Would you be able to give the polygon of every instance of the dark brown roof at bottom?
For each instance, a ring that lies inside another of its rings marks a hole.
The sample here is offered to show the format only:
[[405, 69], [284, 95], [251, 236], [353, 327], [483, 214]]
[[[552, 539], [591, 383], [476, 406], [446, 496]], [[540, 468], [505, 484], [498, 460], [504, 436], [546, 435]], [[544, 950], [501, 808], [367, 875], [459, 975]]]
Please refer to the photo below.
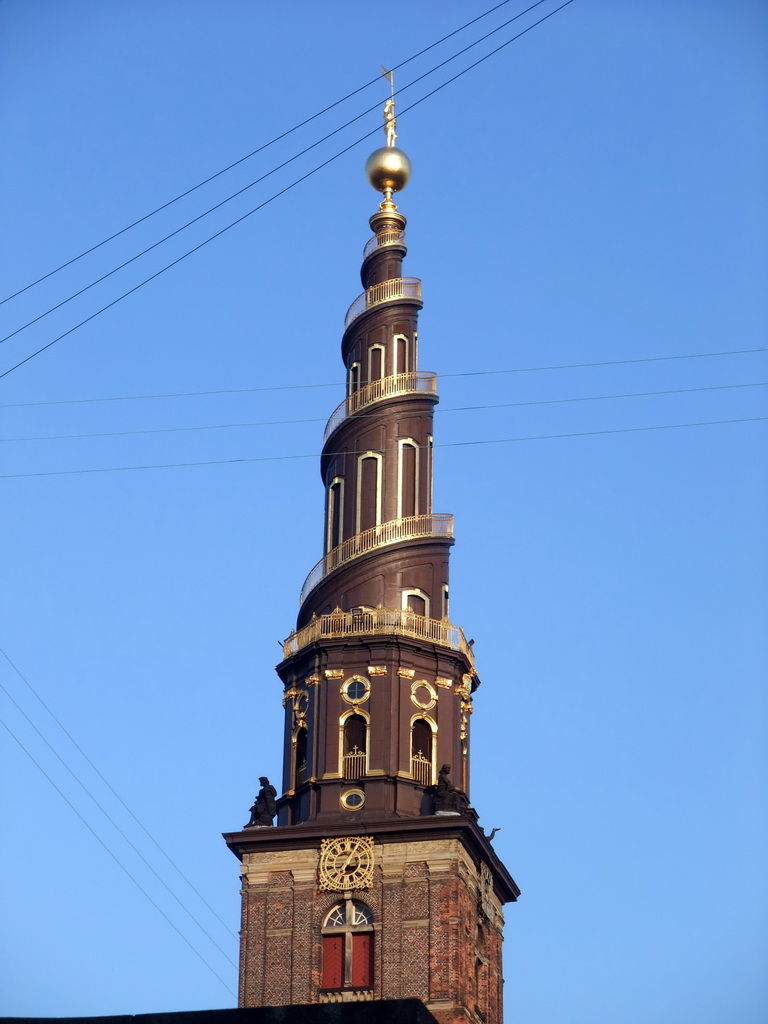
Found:
[[87, 1017], [0, 1017], [0, 1024], [113, 1024], [438, 1024], [420, 1000], [412, 999], [358, 1002], [238, 1009], [228, 1009]]

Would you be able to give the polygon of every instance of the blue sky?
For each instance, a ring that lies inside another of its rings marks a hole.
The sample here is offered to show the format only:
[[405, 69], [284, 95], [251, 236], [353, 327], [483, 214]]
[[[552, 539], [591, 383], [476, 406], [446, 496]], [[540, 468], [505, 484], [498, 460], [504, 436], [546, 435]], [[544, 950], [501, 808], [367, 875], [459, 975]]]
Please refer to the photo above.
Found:
[[[766, 1016], [765, 512], [766, 248], [766, 9], [749, 0], [578, 0], [399, 119], [399, 140], [415, 166], [399, 205], [409, 219], [407, 273], [423, 279], [420, 367], [439, 373], [434, 510], [456, 514], [451, 616], [474, 639], [481, 684], [473, 716], [472, 802], [524, 895], [505, 915], [506, 1016], [519, 1023], [756, 1024]], [[275, 663], [295, 620], [300, 584], [321, 553], [322, 492], [317, 461], [324, 421], [342, 397], [339, 345], [344, 311], [360, 290], [358, 267], [377, 200], [361, 170], [377, 134], [1, 380], [2, 610], [0, 654], [0, 717], [39, 765], [2, 729], [2, 1013], [24, 1015], [134, 1013], [234, 1005], [239, 905], [237, 865], [219, 835], [243, 825], [261, 774], [280, 778], [282, 709]], [[309, 3], [2, 0], [0, 7], [2, 297], [9, 295], [372, 79], [487, 9], [476, 2]], [[54, 277], [0, 306], [3, 337], [370, 107], [377, 109], [213, 214], [0, 346], [0, 374], [379, 125], [383, 80]], [[523, 9], [512, 3], [397, 72], [399, 88]], [[558, 4], [549, 2], [399, 96], [399, 111]], [[66, 727], [93, 764], [74, 748], [44, 706]]]

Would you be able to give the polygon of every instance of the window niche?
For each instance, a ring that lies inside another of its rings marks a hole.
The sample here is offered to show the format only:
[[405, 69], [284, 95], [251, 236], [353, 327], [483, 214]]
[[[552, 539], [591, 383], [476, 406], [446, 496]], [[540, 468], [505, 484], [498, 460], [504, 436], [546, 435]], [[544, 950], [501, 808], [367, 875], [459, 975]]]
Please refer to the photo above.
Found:
[[413, 721], [411, 731], [411, 773], [416, 782], [424, 786], [430, 786], [434, 784], [434, 768], [433, 764], [434, 740], [434, 734], [432, 725], [429, 720], [424, 717], [419, 717]]
[[419, 448], [417, 442], [411, 438], [398, 440], [398, 485], [397, 498], [398, 518], [406, 518], [419, 514]]
[[342, 778], [346, 781], [356, 781], [366, 776], [367, 766], [368, 732], [368, 716], [358, 708], [342, 717], [341, 722], [341, 764], [340, 769]]
[[328, 486], [326, 520], [327, 524], [326, 543], [326, 553], [332, 550], [341, 544], [343, 535], [343, 504], [344, 482], [341, 477], [335, 477]]
[[358, 460], [356, 533], [360, 533], [377, 525], [381, 522], [381, 496], [382, 468], [383, 459], [380, 453], [370, 451], [360, 454]]
[[385, 351], [384, 346], [378, 344], [370, 347], [368, 351], [368, 381], [371, 382], [381, 379], [385, 374]]
[[406, 335], [397, 333], [394, 337], [395, 350], [394, 354], [395, 358], [394, 374], [403, 374], [409, 372], [408, 345], [408, 339]]
[[335, 905], [328, 913], [321, 929], [322, 939], [322, 978], [321, 987], [325, 990], [364, 988], [369, 989], [373, 987], [374, 973], [374, 921], [372, 911], [360, 901], [348, 899]]
[[418, 615], [426, 617], [430, 617], [430, 599], [428, 594], [422, 590], [414, 588], [402, 591], [401, 606], [404, 611], [410, 611]]
[[309, 779], [308, 754], [308, 746], [307, 731], [306, 727], [301, 726], [296, 731], [294, 735], [294, 757], [293, 788], [296, 789], [303, 784]]

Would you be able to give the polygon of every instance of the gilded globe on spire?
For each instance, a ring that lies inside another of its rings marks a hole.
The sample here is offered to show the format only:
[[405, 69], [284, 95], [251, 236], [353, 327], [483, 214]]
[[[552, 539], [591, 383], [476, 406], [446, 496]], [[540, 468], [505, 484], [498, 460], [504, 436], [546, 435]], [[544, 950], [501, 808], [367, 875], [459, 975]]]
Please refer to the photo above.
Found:
[[386, 146], [375, 150], [368, 159], [366, 165], [366, 174], [372, 187], [384, 194], [385, 198], [383, 205], [394, 206], [391, 198], [393, 193], [402, 190], [409, 181], [411, 173], [411, 164], [407, 155], [400, 149], [396, 147], [396, 126], [393, 73], [382, 69], [391, 86], [391, 95], [385, 104], [383, 112], [384, 122], [383, 126], [386, 138]]
[[387, 146], [375, 150], [369, 157], [366, 163], [366, 174], [370, 183], [375, 190], [385, 193], [401, 191], [409, 181], [411, 174], [411, 164], [407, 155], [400, 148]]

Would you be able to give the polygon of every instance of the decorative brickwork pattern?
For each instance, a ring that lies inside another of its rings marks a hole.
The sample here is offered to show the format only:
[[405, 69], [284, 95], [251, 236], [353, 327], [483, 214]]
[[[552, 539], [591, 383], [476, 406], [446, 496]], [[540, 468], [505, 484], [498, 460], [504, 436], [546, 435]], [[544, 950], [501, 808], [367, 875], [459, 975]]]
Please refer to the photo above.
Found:
[[[482, 909], [480, 871], [459, 839], [438, 839], [433, 841], [374, 843], [375, 866], [373, 888], [348, 893], [319, 890], [317, 879], [320, 849], [246, 853], [243, 866], [243, 928], [241, 954], [241, 1007], [309, 1004], [332, 1001], [413, 998], [422, 999], [441, 1024], [475, 1021], [498, 1024], [501, 1002], [501, 918], [499, 901], [493, 894], [485, 900], [494, 906], [493, 920], [488, 920]], [[373, 988], [330, 993], [322, 989], [322, 925], [332, 907], [347, 898], [362, 902], [372, 913], [375, 926]]]

